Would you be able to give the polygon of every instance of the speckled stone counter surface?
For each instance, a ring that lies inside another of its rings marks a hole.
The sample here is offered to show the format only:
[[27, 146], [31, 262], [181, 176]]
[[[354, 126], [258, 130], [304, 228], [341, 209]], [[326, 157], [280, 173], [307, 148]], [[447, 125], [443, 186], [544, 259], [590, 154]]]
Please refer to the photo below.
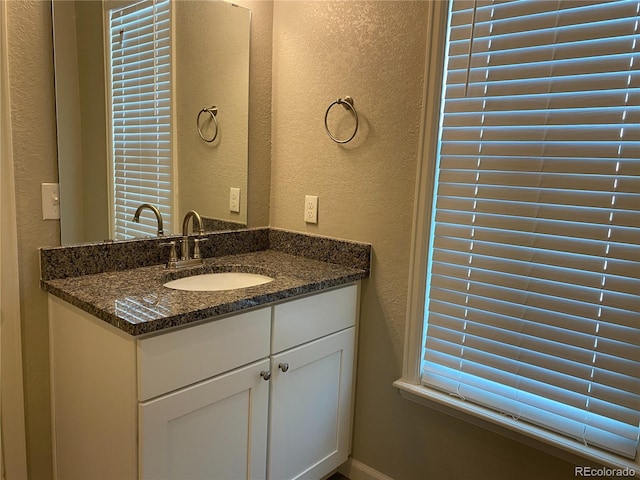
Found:
[[[42, 249], [42, 287], [48, 292], [134, 336], [144, 335], [235, 312], [354, 282], [369, 277], [370, 245], [302, 235], [311, 239], [301, 239], [296, 232], [274, 231], [273, 248], [205, 258], [204, 265], [170, 272], [162, 264], [127, 269], [113, 268], [109, 271], [71, 276], [67, 274], [52, 279], [54, 268], [45, 260], [52, 249]], [[174, 290], [163, 286], [169, 280], [192, 275], [220, 271], [238, 271], [265, 274], [273, 278], [271, 282], [253, 287], [222, 291], [204, 292]], [[287, 252], [301, 253], [295, 249], [306, 244], [314, 257], [335, 259], [336, 255], [341, 264], [293, 254]], [[55, 252], [54, 258], [69, 270], [69, 263], [76, 263], [79, 252], [67, 251], [73, 260], [63, 261], [63, 252]], [[338, 253], [343, 247], [352, 254]], [[323, 248], [334, 252], [322, 252]], [[48, 271], [49, 279], [43, 274]]]
[[238, 223], [219, 219], [206, 217], [202, 216], [202, 225], [204, 230], [214, 232], [234, 230], [245, 229], [247, 228], [246, 224]]

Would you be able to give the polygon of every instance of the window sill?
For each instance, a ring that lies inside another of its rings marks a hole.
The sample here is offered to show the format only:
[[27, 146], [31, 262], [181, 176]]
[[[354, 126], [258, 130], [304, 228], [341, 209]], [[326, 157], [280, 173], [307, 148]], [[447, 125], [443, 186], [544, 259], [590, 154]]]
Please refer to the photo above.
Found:
[[632, 471], [636, 478], [640, 478], [640, 463], [591, 447], [586, 446], [581, 443], [527, 423], [519, 421], [477, 405], [462, 400], [457, 397], [408, 382], [404, 379], [399, 379], [392, 384], [400, 391], [402, 397], [412, 401], [460, 419], [568, 461], [577, 465], [582, 465], [585, 459], [592, 462], [603, 465], [607, 468]]

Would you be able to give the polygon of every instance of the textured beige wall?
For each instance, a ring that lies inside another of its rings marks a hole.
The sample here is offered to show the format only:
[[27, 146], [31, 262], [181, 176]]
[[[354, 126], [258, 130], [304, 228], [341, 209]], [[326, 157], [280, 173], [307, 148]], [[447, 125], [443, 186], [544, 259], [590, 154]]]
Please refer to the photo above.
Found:
[[[564, 479], [573, 477], [573, 466], [507, 439], [400, 398], [391, 383], [401, 377], [412, 216], [426, 42], [426, 4], [422, 2], [389, 1], [375, 2], [274, 2], [271, 226], [370, 242], [373, 246], [372, 277], [363, 285], [353, 454], [354, 458], [397, 480], [448, 479]], [[352, 142], [343, 147], [332, 142], [325, 133], [323, 123], [325, 109], [334, 99], [351, 94], [361, 119], [361, 130]], [[304, 194], [319, 195], [319, 221], [317, 227], [303, 223]]]
[[40, 182], [57, 182], [56, 147], [56, 131], [53, 82], [51, 7], [49, 1], [9, 1], [7, 5], [12, 130], [14, 155], [17, 219], [19, 251], [20, 295], [23, 335], [23, 351], [28, 469], [30, 479], [47, 479], [52, 477], [48, 348], [47, 296], [39, 287], [38, 246], [59, 245], [59, 221], [43, 221], [40, 204]]

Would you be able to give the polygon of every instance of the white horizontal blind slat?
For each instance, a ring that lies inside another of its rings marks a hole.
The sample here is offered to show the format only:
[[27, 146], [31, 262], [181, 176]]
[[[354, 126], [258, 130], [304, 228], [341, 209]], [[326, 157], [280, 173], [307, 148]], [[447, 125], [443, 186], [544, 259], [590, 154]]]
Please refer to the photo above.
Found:
[[423, 367], [423, 383], [618, 454], [635, 458], [640, 432], [640, 119], [640, 1], [626, 0], [607, 2], [455, 1], [451, 7], [445, 94], [443, 101], [429, 271], [427, 327]]
[[171, 230], [172, 160], [171, 55], [171, 8], [169, 0], [144, 0], [123, 8], [110, 11], [112, 134], [115, 235], [118, 240], [156, 234], [157, 228], [155, 217], [145, 214], [141, 215], [139, 224], [132, 221], [135, 211], [141, 203], [151, 203], [159, 209], [162, 215], [165, 229]]

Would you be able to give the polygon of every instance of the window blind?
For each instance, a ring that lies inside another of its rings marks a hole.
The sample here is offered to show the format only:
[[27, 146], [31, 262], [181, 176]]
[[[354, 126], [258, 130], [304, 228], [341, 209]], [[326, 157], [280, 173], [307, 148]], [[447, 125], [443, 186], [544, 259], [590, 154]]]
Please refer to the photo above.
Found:
[[143, 203], [151, 203], [160, 210], [167, 231], [171, 231], [172, 159], [171, 60], [171, 5], [169, 0], [144, 0], [110, 12], [110, 57], [112, 128], [113, 186], [115, 238], [123, 239], [156, 234], [157, 230], [156, 218], [151, 215], [142, 215], [138, 224], [132, 221], [136, 208]]
[[614, 453], [634, 459], [638, 451], [640, 416], [640, 1], [452, 1], [441, 122], [427, 290], [426, 326], [422, 372], [423, 384]]

